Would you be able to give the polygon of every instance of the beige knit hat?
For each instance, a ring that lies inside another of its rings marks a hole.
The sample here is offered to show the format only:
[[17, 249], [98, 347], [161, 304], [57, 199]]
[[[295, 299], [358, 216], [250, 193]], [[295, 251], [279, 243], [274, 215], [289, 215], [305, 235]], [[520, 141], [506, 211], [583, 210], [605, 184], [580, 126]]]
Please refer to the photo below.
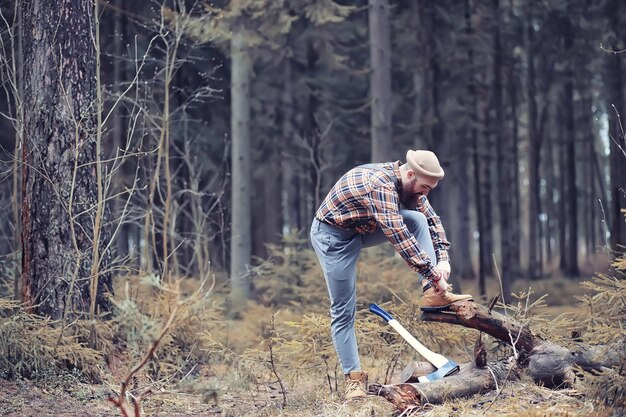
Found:
[[441, 166], [437, 157], [433, 152], [424, 150], [409, 150], [406, 155], [407, 164], [419, 175], [439, 180], [443, 178], [445, 173]]

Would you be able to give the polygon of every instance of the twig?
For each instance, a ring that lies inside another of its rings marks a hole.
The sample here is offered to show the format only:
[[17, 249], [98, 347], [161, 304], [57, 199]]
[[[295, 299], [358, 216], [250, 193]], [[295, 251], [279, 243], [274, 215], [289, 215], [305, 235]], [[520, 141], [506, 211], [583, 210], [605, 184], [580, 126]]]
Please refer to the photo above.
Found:
[[268, 343], [270, 358], [269, 362], [272, 373], [274, 374], [280, 387], [282, 393], [283, 399], [282, 408], [284, 409], [287, 404], [287, 400], [285, 388], [283, 384], [282, 380], [279, 376], [276, 369], [276, 365], [274, 359], [273, 349], [274, 341], [273, 339], [275, 335], [275, 315], [272, 315], [270, 326], [270, 338], [268, 339]]
[[618, 50], [611, 50], [604, 47], [601, 42], [600, 47], [600, 49], [604, 51], [605, 52], [613, 54], [620, 54], [626, 52], [626, 49]]
[[498, 389], [497, 380], [493, 371], [488, 367], [489, 370], [494, 378], [496, 385], [497, 393], [495, 397], [492, 401], [483, 412], [483, 416], [491, 407], [497, 400], [504, 389], [507, 381], [516, 361], [510, 365], [510, 366], [508, 371], [504, 379], [501, 389]]
[[[523, 322], [517, 336], [514, 340], [508, 325], [506, 327], [510, 338], [515, 360], [510, 366], [508, 371], [504, 379], [501, 389], [497, 390], [497, 379], [496, 382], [497, 395], [483, 412], [483, 416], [497, 400], [505, 387], [511, 373], [519, 357], [516, 346], [516, 344], [520, 337], [524, 326]], [[501, 294], [503, 293], [502, 282], [499, 269], [495, 258], [495, 254], [492, 254], [496, 271], [500, 286], [501, 290]], [[509, 317], [507, 312], [506, 303], [503, 303], [505, 316], [508, 322]], [[489, 311], [490, 313], [497, 300], [497, 295], [490, 305]], [[495, 380], [495, 375], [489, 367], [490, 372], [491, 372]]]
[[498, 300], [500, 296], [500, 294], [496, 294], [498, 295], [494, 296], [492, 300], [489, 305], [488, 309], [488, 313], [491, 314], [491, 312]]
[[132, 379], [147, 363], [153, 355], [161, 341], [171, 326], [178, 310], [178, 304], [176, 304], [173, 309], [168, 320], [157, 339], [155, 340], [150, 348], [138, 365], [133, 368], [121, 385], [121, 390], [119, 395], [115, 396], [109, 396], [107, 399], [118, 407], [124, 417], [140, 417], [140, 401], [143, 395], [147, 394], [149, 391], [137, 397], [133, 402], [133, 414], [130, 414], [130, 409], [126, 399], [126, 391]]

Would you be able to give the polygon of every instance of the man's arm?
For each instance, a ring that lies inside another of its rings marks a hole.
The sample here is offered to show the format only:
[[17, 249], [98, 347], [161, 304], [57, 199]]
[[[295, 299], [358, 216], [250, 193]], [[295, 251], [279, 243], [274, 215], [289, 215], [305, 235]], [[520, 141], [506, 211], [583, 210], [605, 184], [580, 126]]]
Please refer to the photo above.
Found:
[[416, 239], [406, 226], [399, 212], [399, 203], [396, 191], [391, 187], [383, 186], [379, 186], [371, 192], [370, 197], [366, 202], [369, 209], [381, 228], [396, 250], [413, 270], [420, 273], [425, 278], [429, 280], [436, 280], [437, 276], [434, 270], [434, 266], [426, 253], [420, 249]]
[[450, 244], [446, 237], [445, 231], [440, 219], [426, 197], [422, 195], [420, 197], [417, 209], [426, 216], [428, 222], [430, 235], [431, 237], [438, 262], [449, 261], [448, 251]]

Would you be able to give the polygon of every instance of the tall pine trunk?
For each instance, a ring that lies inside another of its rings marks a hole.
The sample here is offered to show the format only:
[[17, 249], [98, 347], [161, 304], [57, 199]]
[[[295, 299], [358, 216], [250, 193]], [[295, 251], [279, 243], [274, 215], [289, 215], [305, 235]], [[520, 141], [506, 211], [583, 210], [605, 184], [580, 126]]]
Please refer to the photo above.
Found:
[[565, 51], [569, 53], [566, 72], [566, 80], [564, 90], [564, 106], [566, 122], [565, 140], [566, 182], [565, 196], [566, 206], [566, 237], [565, 242], [567, 246], [566, 253], [565, 273], [570, 276], [579, 276], [578, 261], [578, 203], [577, 199], [578, 195], [576, 187], [576, 141], [574, 95], [574, 77], [572, 57], [573, 52], [573, 41], [574, 35], [572, 25], [569, 19], [566, 17], [564, 31], [564, 43]]
[[534, 29], [530, 23], [527, 27], [527, 88], [528, 110], [529, 152], [529, 172], [528, 219], [528, 276], [532, 279], [538, 279], [541, 274], [541, 269], [539, 253], [541, 247], [541, 243], [539, 239], [539, 172], [540, 162], [539, 158], [540, 150], [540, 143], [537, 130], [537, 124], [536, 83], [534, 49]]
[[582, 173], [582, 193], [584, 200], [581, 206], [582, 211], [581, 215], [584, 239], [585, 254], [590, 257], [595, 251], [595, 220], [593, 215], [595, 203], [597, 200], [595, 186], [593, 167], [595, 135], [592, 125], [593, 109], [593, 103], [591, 88], [585, 87], [581, 92], [581, 102], [578, 121], [582, 135], [581, 147], [582, 153], [585, 157], [580, 161], [581, 165], [580, 169]]
[[248, 298], [251, 286], [248, 271], [251, 260], [251, 224], [250, 187], [251, 182], [250, 159], [250, 100], [249, 96], [252, 65], [251, 58], [247, 49], [245, 35], [242, 30], [233, 30], [231, 44], [231, 131], [232, 139], [231, 162], [232, 167], [231, 184], [231, 231], [230, 254], [231, 298], [232, 306], [239, 306], [244, 300]]
[[[512, 34], [507, 37], [507, 44], [504, 50], [509, 52], [506, 61], [507, 74], [508, 78], [507, 84], [508, 88], [507, 91], [510, 103], [511, 114], [510, 118], [511, 122], [511, 137], [512, 142], [511, 151], [512, 174], [511, 181], [511, 199], [512, 217], [510, 237], [511, 239], [511, 258], [509, 261], [512, 273], [511, 280], [521, 274], [520, 257], [520, 251], [521, 219], [520, 210], [521, 204], [519, 181], [519, 152], [518, 148], [519, 136], [518, 109], [518, 91], [517, 87], [518, 79], [516, 72], [516, 59], [512, 51], [518, 40], [515, 37], [515, 30], [512, 30]], [[515, 16], [512, 3], [509, 3], [509, 13], [508, 11], [509, 24], [514, 28], [518, 28], [519, 24]]]
[[[478, 244], [479, 242], [478, 255], [479, 263], [478, 274], [479, 294], [482, 296], [486, 295], [486, 284], [487, 266], [485, 262], [487, 256], [485, 233], [486, 229], [484, 211], [484, 201], [481, 197], [480, 189], [482, 182], [480, 161], [481, 147], [478, 132], [476, 127], [478, 123], [478, 103], [476, 83], [476, 78], [474, 72], [474, 51], [471, 43], [467, 49], [467, 54], [468, 64], [471, 70], [467, 87], [469, 100], [469, 122], [471, 126], [469, 133], [469, 141], [471, 145], [472, 154], [473, 180], [473, 186], [476, 210], [477, 227], [479, 235]], [[472, 11], [470, 1], [465, 0], [465, 29], [468, 39], [473, 38], [474, 34], [471, 18]]]
[[[110, 237], [109, 230], [104, 226], [100, 229], [96, 256], [101, 259], [94, 268], [94, 236], [98, 235], [94, 227], [98, 203], [97, 152], [96, 62], [94, 5], [90, 2], [78, 2], [71, 0], [33, 0], [20, 3], [24, 39], [24, 106], [25, 110], [23, 154], [23, 178], [22, 289], [23, 299], [36, 313], [59, 319], [70, 312], [74, 315], [89, 312], [91, 303], [95, 303], [95, 313], [103, 313], [110, 310], [110, 302], [104, 294], [111, 291], [111, 276], [108, 270], [110, 255], [102, 252]], [[108, 212], [103, 209], [99, 221], [106, 226]]]
[[371, 142], [372, 150], [371, 161], [376, 162], [382, 162], [387, 161], [389, 157], [388, 153], [392, 150], [392, 122], [391, 77], [391, 52], [389, 18], [389, 7], [388, 0], [369, 0], [370, 57], [371, 77], [370, 83], [371, 99]]
[[[566, 199], [565, 195], [566, 191], [566, 170], [565, 143], [564, 139], [559, 139], [556, 144], [558, 167], [558, 192], [559, 196], [558, 209], [558, 231], [559, 253], [560, 258], [559, 265], [559, 269], [563, 271], [566, 270], [567, 264], [566, 219]], [[557, 115], [559, 129], [557, 133], [559, 138], [564, 138], [565, 132], [565, 113], [564, 109], [559, 108]]]
[[281, 164], [282, 216], [282, 228], [285, 232], [290, 233], [298, 229], [298, 173], [296, 167], [295, 157], [296, 151], [293, 145], [295, 138], [295, 134], [292, 123], [293, 105], [293, 78], [292, 64], [289, 58], [285, 58], [283, 62], [283, 74], [284, 86], [282, 91], [280, 112], [281, 118], [281, 129], [284, 145], [281, 152]]
[[510, 234], [513, 214], [511, 194], [512, 172], [515, 167], [512, 161], [510, 149], [511, 142], [504, 133], [502, 67], [503, 67], [501, 31], [501, 20], [499, 0], [493, 0], [493, 10], [495, 17], [493, 70], [494, 74], [493, 97], [493, 104], [495, 112], [494, 129], [494, 138], [496, 142], [496, 154], [498, 178], [497, 188], [498, 192], [497, 198], [500, 215], [500, 234], [501, 258], [499, 267], [502, 284], [502, 300], [507, 302], [511, 291], [511, 266], [512, 250]]
[[[113, 20], [113, 88], [116, 94], [121, 94], [123, 90], [122, 82], [126, 79], [125, 62], [122, 58], [124, 54], [125, 24], [125, 19], [124, 15], [118, 7], [122, 5], [122, 1], [118, 0], [115, 5], [119, 6], [114, 9], [111, 17]], [[111, 153], [113, 157], [117, 156], [118, 149], [124, 149], [126, 142], [126, 131], [124, 123], [124, 113], [123, 106], [119, 105], [114, 111], [112, 117], [112, 130], [111, 134], [113, 143]], [[120, 227], [116, 237], [116, 252], [123, 256], [130, 255], [131, 262], [135, 260], [133, 254], [136, 249], [129, 245], [129, 230], [137, 226], [125, 224]], [[115, 196], [122, 191], [124, 186], [131, 186], [126, 180], [127, 175], [125, 173], [128, 168], [122, 167], [112, 181], [112, 191]], [[116, 198], [113, 202], [113, 214], [118, 218], [122, 215], [124, 204], [124, 198]], [[110, 101], [114, 103], [116, 98]], [[137, 263], [134, 267], [140, 267]]]
[[[620, 211], [626, 208], [626, 156], [624, 152], [626, 148], [626, 135], [623, 124], [619, 119], [624, 120], [626, 116], [626, 108], [624, 104], [623, 65], [624, 53], [609, 53], [606, 57], [606, 83], [608, 104], [607, 109], [609, 120], [609, 133], [612, 137], [610, 144], [610, 176], [611, 180], [610, 195], [612, 201], [611, 208], [611, 245], [613, 250], [617, 250], [619, 245], [626, 246], [626, 224], [624, 220], [624, 214]], [[613, 51], [621, 51], [625, 48], [623, 22], [620, 14], [625, 7], [620, 0], [607, 0], [606, 7], [609, 34], [608, 48]]]

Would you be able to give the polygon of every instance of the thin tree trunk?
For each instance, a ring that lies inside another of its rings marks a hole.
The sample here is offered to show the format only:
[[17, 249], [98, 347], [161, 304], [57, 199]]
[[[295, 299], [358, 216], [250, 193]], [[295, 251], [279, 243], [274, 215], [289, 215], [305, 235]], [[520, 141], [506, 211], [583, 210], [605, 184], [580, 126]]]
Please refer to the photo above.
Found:
[[388, 160], [388, 154], [392, 148], [392, 124], [391, 59], [391, 50], [389, 22], [389, 5], [388, 0], [369, 0], [370, 59], [371, 73], [370, 87], [371, 91], [371, 139], [372, 151], [371, 158], [373, 162], [383, 162]]
[[276, 181], [269, 181], [265, 178], [263, 189], [264, 196], [263, 207], [263, 213], [266, 215], [263, 221], [263, 238], [262, 243], [264, 246], [263, 250], [257, 255], [265, 257], [268, 255], [266, 244], [276, 244], [280, 242], [281, 228], [282, 223], [281, 218], [281, 197], [282, 189], [276, 185], [281, 183], [281, 167], [280, 162], [277, 158], [278, 154], [273, 156], [268, 158], [269, 166], [271, 168], [267, 173]]
[[[24, 112], [23, 101], [24, 97], [23, 78], [24, 65], [23, 42], [24, 37], [21, 15], [21, 8], [19, 4], [15, 4], [15, 15], [13, 21], [17, 38], [12, 46], [12, 61], [14, 65], [14, 80], [17, 90], [14, 102], [18, 121], [16, 125], [15, 144], [14, 148], [12, 173], [13, 177], [12, 190], [13, 194], [12, 199], [13, 223], [15, 228], [14, 235], [15, 246], [13, 247], [15, 259], [15, 265], [18, 265], [20, 261], [20, 252], [17, 248], [21, 245], [22, 226], [20, 223], [21, 212], [20, 202], [23, 198], [22, 177], [22, 168], [19, 162], [23, 140], [24, 124]], [[14, 299], [20, 300], [21, 269], [16, 267], [14, 270]]]
[[589, 88], [585, 89], [584, 98], [582, 102], [581, 121], [585, 128], [580, 130], [584, 133], [583, 150], [585, 157], [583, 160], [584, 181], [585, 199], [583, 206], [584, 210], [583, 221], [585, 232], [585, 241], [586, 253], [588, 256], [594, 254], [596, 245], [594, 209], [597, 198], [596, 195], [593, 166], [595, 135], [592, 124], [593, 109], [591, 93]]
[[[476, 126], [478, 117], [477, 112], [477, 108], [476, 79], [472, 73], [468, 86], [468, 94], [470, 102], [470, 120], [471, 126], [469, 135], [472, 148], [474, 195], [476, 207], [476, 216], [479, 235], [479, 250], [478, 254], [479, 264], [479, 273], [478, 277], [479, 289], [479, 294], [482, 296], [486, 295], [486, 272], [485, 255], [486, 249], [484, 232], [486, 228], [485, 226], [484, 207], [483, 208], [484, 201], [481, 197], [480, 186], [482, 185], [481, 168], [479, 158], [481, 149]], [[473, 37], [473, 30], [471, 22], [471, 7], [470, 0], [465, 0], [465, 28], [468, 39]], [[474, 67], [474, 52], [471, 43], [468, 49], [468, 63], [471, 69]]]
[[428, 144], [424, 134], [428, 109], [427, 81], [428, 77], [429, 47], [428, 37], [430, 33], [429, 10], [428, 12], [429, 3], [422, 5], [418, 2], [408, 2], [411, 8], [411, 12], [415, 19], [417, 29], [415, 33], [415, 41], [414, 56], [416, 56], [415, 69], [413, 73], [413, 89], [415, 94], [414, 107], [412, 118], [413, 125], [419, 126], [418, 131], [412, 142], [414, 149], [428, 149]]
[[[429, 86], [429, 90], [431, 95], [430, 101], [433, 112], [433, 119], [431, 125], [431, 149], [438, 154], [442, 166], [447, 170], [449, 160], [448, 151], [449, 146], [446, 142], [445, 127], [443, 120], [441, 98], [442, 83], [444, 75], [444, 71], [440, 65], [440, 58], [435, 40], [431, 39], [429, 68], [432, 74], [432, 80]], [[448, 207], [449, 205], [447, 188], [449, 182], [444, 181], [441, 187], [441, 191], [432, 195], [431, 203], [436, 209], [443, 221], [448, 218]], [[434, 29], [442, 24], [437, 17], [437, 12], [434, 8], [431, 12], [431, 24]], [[438, 32], [433, 32], [431, 36], [436, 37]]]
[[565, 123], [564, 109], [560, 109], [558, 112], [558, 118], [559, 124], [558, 137], [560, 138], [557, 142], [558, 167], [559, 201], [558, 205], [559, 215], [558, 235], [560, 260], [559, 263], [559, 268], [561, 271], [565, 271], [567, 266], [567, 253], [566, 230], [566, 201], [565, 194], [566, 190], [565, 177], [565, 151], [564, 147]]
[[[122, 57], [124, 53], [125, 25], [125, 19], [120, 8], [116, 7], [113, 12], [112, 18], [114, 22], [113, 27], [113, 89], [118, 95], [123, 91], [122, 82], [125, 78], [125, 65]], [[113, 146], [112, 153], [113, 157], [118, 156], [118, 149], [124, 149], [126, 133], [125, 126], [123, 122], [124, 114], [123, 106], [118, 105], [112, 116], [112, 128]], [[122, 225], [119, 229], [116, 239], [116, 252], [125, 256], [130, 252], [128, 235], [129, 225]], [[113, 195], [117, 195], [125, 184], [125, 180], [124, 175], [125, 171], [123, 168], [118, 171], [119, 174], [113, 178], [112, 185], [112, 189]], [[122, 214], [124, 203], [124, 198], [116, 198], [113, 202], [113, 212], [116, 217], [116, 223]], [[115, 4], [121, 6], [121, 0]]]
[[537, 129], [536, 83], [534, 53], [534, 28], [529, 24], [526, 29], [527, 33], [527, 52], [528, 56], [527, 71], [527, 84], [529, 147], [529, 191], [528, 195], [529, 213], [529, 221], [528, 228], [529, 232], [528, 243], [528, 276], [532, 279], [538, 279], [540, 275], [539, 253], [541, 245], [539, 239], [539, 170], [540, 162], [539, 158], [540, 144]]
[[566, 241], [567, 246], [566, 255], [566, 268], [565, 273], [570, 276], [579, 276], [578, 261], [578, 206], [576, 184], [576, 137], [575, 122], [574, 99], [574, 81], [573, 64], [572, 60], [574, 35], [572, 25], [570, 20], [566, 17], [564, 35], [565, 50], [569, 52], [570, 56], [566, 71], [566, 80], [564, 88], [565, 100], [564, 106], [566, 121], [565, 149], [566, 167], [566, 188], [565, 192], [566, 206]]
[[544, 176], [546, 184], [546, 190], [543, 199], [542, 205], [545, 218], [543, 229], [543, 245], [545, 257], [544, 258], [544, 267], [549, 265], [553, 257], [552, 234], [552, 224], [556, 216], [553, 215], [553, 193], [555, 178], [552, 164], [554, 149], [554, 142], [551, 137], [547, 137], [544, 143], [544, 148], [546, 154], [542, 160]]
[[[511, 257], [510, 261], [512, 273], [511, 281], [521, 274], [520, 257], [520, 232], [521, 216], [520, 211], [521, 203], [519, 183], [519, 152], [518, 148], [519, 134], [517, 107], [518, 100], [517, 93], [516, 59], [515, 55], [511, 53], [506, 61], [507, 65], [508, 78], [508, 94], [511, 107], [511, 116], [512, 156], [511, 161], [512, 165], [511, 194], [512, 217], [510, 238], [511, 240]], [[509, 1], [509, 18], [510, 24], [517, 28], [518, 25], [517, 20], [513, 12], [513, 3]], [[512, 51], [514, 43], [513, 36], [511, 38], [504, 49]]]
[[500, 234], [501, 258], [499, 268], [503, 289], [502, 298], [504, 302], [508, 301], [511, 290], [511, 265], [509, 261], [512, 256], [509, 233], [510, 233], [512, 220], [511, 193], [512, 171], [514, 167], [510, 159], [511, 152], [509, 152], [510, 142], [504, 132], [502, 69], [502, 56], [501, 25], [500, 5], [499, 0], [493, 0], [493, 11], [495, 15], [494, 48], [494, 59], [493, 63], [494, 79], [494, 99], [493, 103], [495, 112], [494, 129], [498, 177], [498, 202], [500, 214]]
[[[299, 201], [300, 212], [298, 222], [298, 228], [303, 229], [307, 227], [311, 224], [315, 210], [319, 207], [321, 196], [317, 194], [318, 188], [316, 185], [321, 183], [321, 173], [318, 169], [320, 162], [321, 133], [317, 122], [316, 115], [320, 106], [320, 100], [314, 92], [310, 92], [307, 96], [304, 115], [303, 134], [309, 148], [311, 154], [306, 156], [305, 170], [308, 182], [299, 179], [298, 184], [298, 189], [300, 193]], [[313, 41], [309, 41], [307, 45], [307, 76], [313, 78], [318, 76], [317, 66], [320, 58], [320, 52]], [[311, 155], [315, 159], [315, 163], [310, 162]]]
[[[99, 267], [92, 268], [94, 228], [98, 198], [97, 176], [93, 164], [97, 162], [96, 115], [96, 49], [94, 43], [94, 10], [91, 2], [34, 0], [21, 2], [22, 26], [30, 29], [24, 31], [24, 105], [28, 112], [25, 116], [23, 152], [23, 179], [22, 288], [23, 300], [40, 314], [59, 319], [69, 312], [75, 315], [89, 312], [90, 304], [95, 303], [96, 311], [103, 313], [110, 310], [110, 304], [104, 294], [111, 291], [111, 274], [107, 272], [110, 261], [109, 253], [102, 253], [109, 238], [107, 210], [102, 211], [102, 227], [99, 237]], [[93, 301], [89, 289], [96, 279], [98, 283]], [[96, 277], [91, 274], [94, 269], [99, 273]]]
[[251, 260], [251, 222], [250, 189], [251, 178], [250, 167], [250, 101], [249, 97], [252, 63], [246, 45], [245, 33], [240, 30], [233, 30], [231, 44], [231, 103], [232, 167], [231, 188], [232, 196], [231, 201], [232, 207], [231, 216], [231, 259], [230, 263], [231, 289], [231, 298], [232, 306], [238, 306], [249, 297], [251, 286], [248, 271]]
[[[624, 214], [620, 211], [626, 208], [626, 148], [626, 133], [623, 121], [626, 114], [626, 108], [624, 104], [623, 65], [624, 53], [608, 53], [606, 57], [606, 77], [609, 124], [610, 144], [610, 176], [611, 180], [610, 193], [612, 204], [610, 209], [611, 213], [611, 245], [613, 250], [618, 250], [619, 245], [626, 246], [626, 224], [624, 220]], [[606, 5], [606, 13], [610, 35], [608, 45], [609, 49], [613, 51], [620, 51], [624, 49], [623, 20], [622, 15], [624, 6], [622, 0], [607, 0]]]
[[295, 134], [292, 123], [293, 105], [293, 94], [292, 65], [290, 60], [286, 58], [283, 62], [283, 77], [284, 83], [281, 101], [281, 106], [280, 111], [282, 119], [281, 127], [284, 146], [281, 153], [282, 197], [282, 229], [288, 233], [295, 231], [298, 224], [297, 220], [298, 216], [298, 198], [297, 173], [295, 166], [296, 151], [293, 145], [295, 138]]

